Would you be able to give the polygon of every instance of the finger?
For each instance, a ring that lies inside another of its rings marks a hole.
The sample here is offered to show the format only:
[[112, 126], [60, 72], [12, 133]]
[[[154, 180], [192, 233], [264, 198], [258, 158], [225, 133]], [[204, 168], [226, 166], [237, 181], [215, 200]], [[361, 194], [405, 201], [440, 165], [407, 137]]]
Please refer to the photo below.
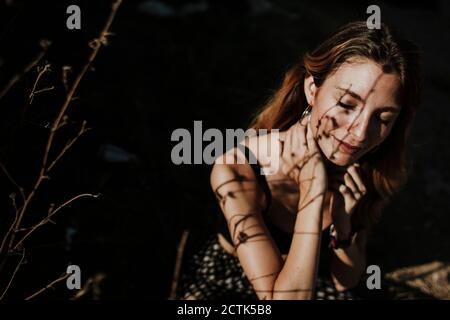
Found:
[[361, 175], [359, 169], [359, 164], [356, 164], [351, 166], [347, 170], [349, 174], [350, 174], [358, 189], [361, 193], [363, 196], [366, 192], [366, 188], [362, 180]]
[[345, 195], [349, 195], [353, 198], [352, 194], [353, 194], [352, 190], [346, 185], [342, 182], [338, 180], [329, 180], [328, 183], [328, 189], [340, 193], [344, 196]]
[[341, 184], [340, 186], [339, 184], [339, 189], [338, 189], [341, 194], [346, 202], [355, 201], [354, 195], [352, 191], [348, 186]]
[[344, 204], [345, 212], [350, 215], [354, 214], [353, 213], [358, 200], [355, 200], [351, 191], [347, 186], [343, 185], [342, 184], [339, 188], [340, 194], [343, 196], [344, 200]]
[[351, 191], [351, 195], [356, 199], [359, 199], [362, 195], [360, 191], [357, 187], [352, 177], [349, 173], [345, 173], [347, 174], [344, 174], [344, 181], [347, 188]]
[[293, 138], [291, 138], [295, 141], [293, 143], [295, 150], [296, 150], [300, 153], [299, 156], [303, 153], [306, 146], [306, 127], [301, 125], [300, 123], [296, 123], [293, 127]]
[[343, 184], [341, 184], [336, 182], [332, 182], [328, 184], [328, 190], [335, 194], [336, 196], [341, 197], [344, 201], [345, 202], [354, 202], [355, 200], [352, 195], [351, 191], [348, 187]]

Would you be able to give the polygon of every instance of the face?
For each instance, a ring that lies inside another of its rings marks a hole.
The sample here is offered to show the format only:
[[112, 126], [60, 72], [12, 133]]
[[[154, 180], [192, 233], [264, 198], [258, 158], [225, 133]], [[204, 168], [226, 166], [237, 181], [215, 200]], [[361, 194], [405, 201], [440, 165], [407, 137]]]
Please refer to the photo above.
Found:
[[347, 166], [359, 160], [363, 155], [372, 150], [384, 141], [389, 134], [400, 111], [400, 107], [395, 100], [400, 84], [397, 74], [385, 74], [379, 65], [369, 60], [354, 60], [341, 65], [337, 71], [326, 79], [320, 88], [316, 87], [311, 77], [305, 78], [305, 92], [307, 100], [312, 107], [311, 116], [311, 122], [314, 136], [318, 137], [317, 142], [325, 156], [333, 163], [339, 166]]

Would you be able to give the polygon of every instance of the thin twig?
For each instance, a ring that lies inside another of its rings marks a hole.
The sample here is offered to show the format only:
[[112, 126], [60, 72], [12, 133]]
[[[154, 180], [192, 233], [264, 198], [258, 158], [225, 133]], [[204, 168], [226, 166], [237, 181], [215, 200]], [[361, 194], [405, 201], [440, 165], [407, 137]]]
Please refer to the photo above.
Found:
[[18, 189], [20, 193], [23, 200], [25, 199], [25, 195], [23, 190], [18, 184], [12, 177], [7, 170], [4, 165], [0, 162], [0, 167], [3, 171], [12, 184]]
[[[8, 229], [8, 230], [2, 240], [2, 242], [0, 248], [0, 254], [4, 252], [3, 251], [7, 242], [9, 237], [13, 231], [18, 217], [17, 212], [18, 212], [16, 208], [15, 199], [14, 200], [13, 206], [14, 204], [16, 214], [13, 222]], [[0, 163], [0, 166], [3, 171], [12, 184], [19, 190], [23, 203], [25, 200], [25, 195], [23, 189], [18, 184], [12, 177], [2, 163]]]
[[[123, 0], [116, 0], [112, 5], [111, 12], [98, 38], [90, 44], [93, 49], [81, 71], [77, 76], [69, 91], [58, 115], [52, 125], [51, 130], [46, 145], [39, 176], [33, 188], [26, 199], [19, 213], [14, 229], [18, 229], [23, 219], [25, 213], [30, 203], [41, 183], [48, 178], [46, 175], [49, 152], [51, 148], [56, 131], [57, 131], [71, 101], [82, 79], [86, 73], [91, 67], [92, 63], [97, 55], [102, 44], [106, 44], [107, 36], [110, 35], [109, 29], [113, 21], [119, 7]], [[13, 233], [9, 245], [10, 249], [13, 245], [15, 236]]]
[[[26, 198], [19, 212], [16, 212], [16, 216], [15, 223], [12, 227], [13, 230], [18, 230], [19, 228], [25, 212], [30, 202], [43, 180], [47, 179], [49, 177], [40, 175], [35, 185], [31, 191]], [[12, 247], [15, 239], [15, 233], [12, 233], [11, 237], [9, 241], [8, 249], [9, 251]]]
[[35, 66], [39, 63], [39, 62], [45, 55], [51, 43], [48, 40], [44, 39], [40, 41], [40, 46], [44, 49], [40, 52], [38, 54], [23, 70], [23, 71], [15, 75], [8, 83], [0, 92], [0, 98], [1, 100], [4, 96], [14, 85], [16, 83]]
[[80, 136], [91, 129], [85, 127], [86, 123], [86, 121], [83, 121], [82, 126], [80, 130], [77, 135], [68, 142], [63, 149], [48, 167], [47, 172], [51, 171], [51, 170], [56, 164], [59, 160], [72, 146], [79, 138]]
[[31, 228], [17, 243], [14, 247], [14, 251], [16, 249], [22, 244], [24, 240], [30, 236], [35, 230], [41, 226], [45, 225], [46, 223], [51, 222], [50, 218], [63, 208], [65, 207], [74, 201], [82, 197], [90, 197], [97, 198], [98, 196], [99, 195], [87, 194], [80, 194], [70, 199], [64, 203], [62, 204], [56, 209], [52, 211], [43, 219], [38, 223], [32, 227]]
[[171, 291], [169, 299], [171, 300], [175, 299], [176, 295], [177, 287], [178, 285], [180, 272], [182, 263], [183, 255], [189, 232], [188, 230], [184, 230], [180, 242], [177, 249], [177, 254], [175, 264], [174, 275], [173, 277]]
[[66, 273], [64, 273], [64, 274], [46, 286], [39, 290], [33, 294], [25, 298], [25, 300], [30, 300], [32, 299], [43, 292], [51, 288], [57, 283], [62, 281], [67, 278], [70, 274]]
[[55, 89], [55, 87], [53, 86], [45, 88], [35, 91], [34, 94], [34, 95], [44, 92], [50, 91]]
[[102, 44], [106, 46], [107, 40], [107, 36], [110, 35], [109, 29], [113, 21], [116, 14], [118, 8], [123, 0], [117, 0], [112, 4], [112, 9], [110, 15], [101, 32], [98, 38], [94, 39], [91, 43], [92, 51], [87, 61], [78, 75], [75, 80], [70, 90], [67, 95], [63, 105], [57, 117], [52, 126], [50, 134], [47, 143], [43, 161], [41, 169], [41, 175], [44, 175], [46, 170], [46, 165], [48, 160], [48, 156], [53, 139], [60, 122], [66, 112], [69, 105], [75, 92], [78, 88], [79, 84], [86, 73], [91, 67], [92, 63], [97, 55]]
[[8, 284], [5, 289], [0, 298], [0, 300], [2, 300], [6, 294], [9, 288], [15, 277], [15, 276], [19, 269], [22, 263], [25, 256], [25, 250], [22, 250], [22, 256], [14, 271], [12, 276], [9, 281]]
[[39, 82], [42, 77], [46, 72], [50, 72], [50, 64], [44, 64], [46, 65], [42, 67], [38, 67], [38, 75], [33, 85], [31, 92], [28, 97], [28, 104], [32, 104], [34, 96], [34, 95], [38, 93], [38, 91], [36, 91], [36, 88]]

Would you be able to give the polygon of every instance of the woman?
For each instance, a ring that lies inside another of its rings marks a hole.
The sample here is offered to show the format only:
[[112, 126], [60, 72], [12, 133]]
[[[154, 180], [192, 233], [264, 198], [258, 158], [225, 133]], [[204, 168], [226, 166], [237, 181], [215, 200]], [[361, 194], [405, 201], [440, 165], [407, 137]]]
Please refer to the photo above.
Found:
[[[223, 230], [212, 238], [194, 258], [190, 271], [184, 276], [178, 297], [186, 299], [209, 299], [235, 297], [266, 299], [351, 299], [351, 289], [357, 286], [366, 267], [365, 248], [370, 231], [390, 197], [406, 182], [405, 148], [410, 126], [419, 104], [420, 84], [417, 47], [401, 39], [384, 24], [380, 29], [369, 30], [364, 22], [354, 22], [345, 26], [310, 53], [288, 71], [282, 85], [255, 119], [251, 127], [257, 129], [279, 130], [279, 136], [269, 147], [280, 151], [276, 166], [261, 150], [261, 135], [243, 139], [240, 147], [230, 150], [217, 159], [211, 174], [211, 185], [218, 199], [224, 217]], [[258, 165], [240, 164], [237, 160], [247, 159], [255, 155]], [[259, 166], [268, 167], [274, 174], [265, 176], [260, 174]]]

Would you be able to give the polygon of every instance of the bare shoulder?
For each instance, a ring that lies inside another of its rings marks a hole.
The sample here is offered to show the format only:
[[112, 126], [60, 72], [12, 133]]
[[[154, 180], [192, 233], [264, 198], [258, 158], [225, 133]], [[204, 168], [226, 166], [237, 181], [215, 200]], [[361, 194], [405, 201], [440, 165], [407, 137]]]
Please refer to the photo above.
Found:
[[238, 148], [234, 148], [229, 150], [225, 153], [216, 159], [212, 169], [210, 178], [211, 186], [214, 190], [219, 187], [223, 184], [228, 181], [234, 180], [238, 181], [243, 180], [250, 179], [252, 171], [245, 158]]
[[[264, 194], [260, 188], [252, 168], [239, 148], [233, 148], [217, 158], [213, 166], [210, 177], [210, 183], [212, 189], [218, 198], [230, 192], [242, 191], [238, 194], [237, 198], [247, 197], [247, 200], [252, 201], [256, 201], [259, 203], [264, 203]], [[248, 190], [253, 190], [250, 192], [246, 191]]]
[[235, 147], [229, 150], [217, 158], [214, 163], [212, 175], [213, 178], [218, 178], [221, 180], [220, 178], [230, 178], [230, 174], [232, 176], [238, 175], [251, 176], [252, 171], [248, 161], [244, 153], [243, 152], [243, 148], [247, 147], [255, 158], [259, 161], [258, 157], [261, 153], [258, 148], [260, 148], [262, 138], [260, 136], [252, 135], [253, 136], [248, 136], [240, 142], [238, 147]]

